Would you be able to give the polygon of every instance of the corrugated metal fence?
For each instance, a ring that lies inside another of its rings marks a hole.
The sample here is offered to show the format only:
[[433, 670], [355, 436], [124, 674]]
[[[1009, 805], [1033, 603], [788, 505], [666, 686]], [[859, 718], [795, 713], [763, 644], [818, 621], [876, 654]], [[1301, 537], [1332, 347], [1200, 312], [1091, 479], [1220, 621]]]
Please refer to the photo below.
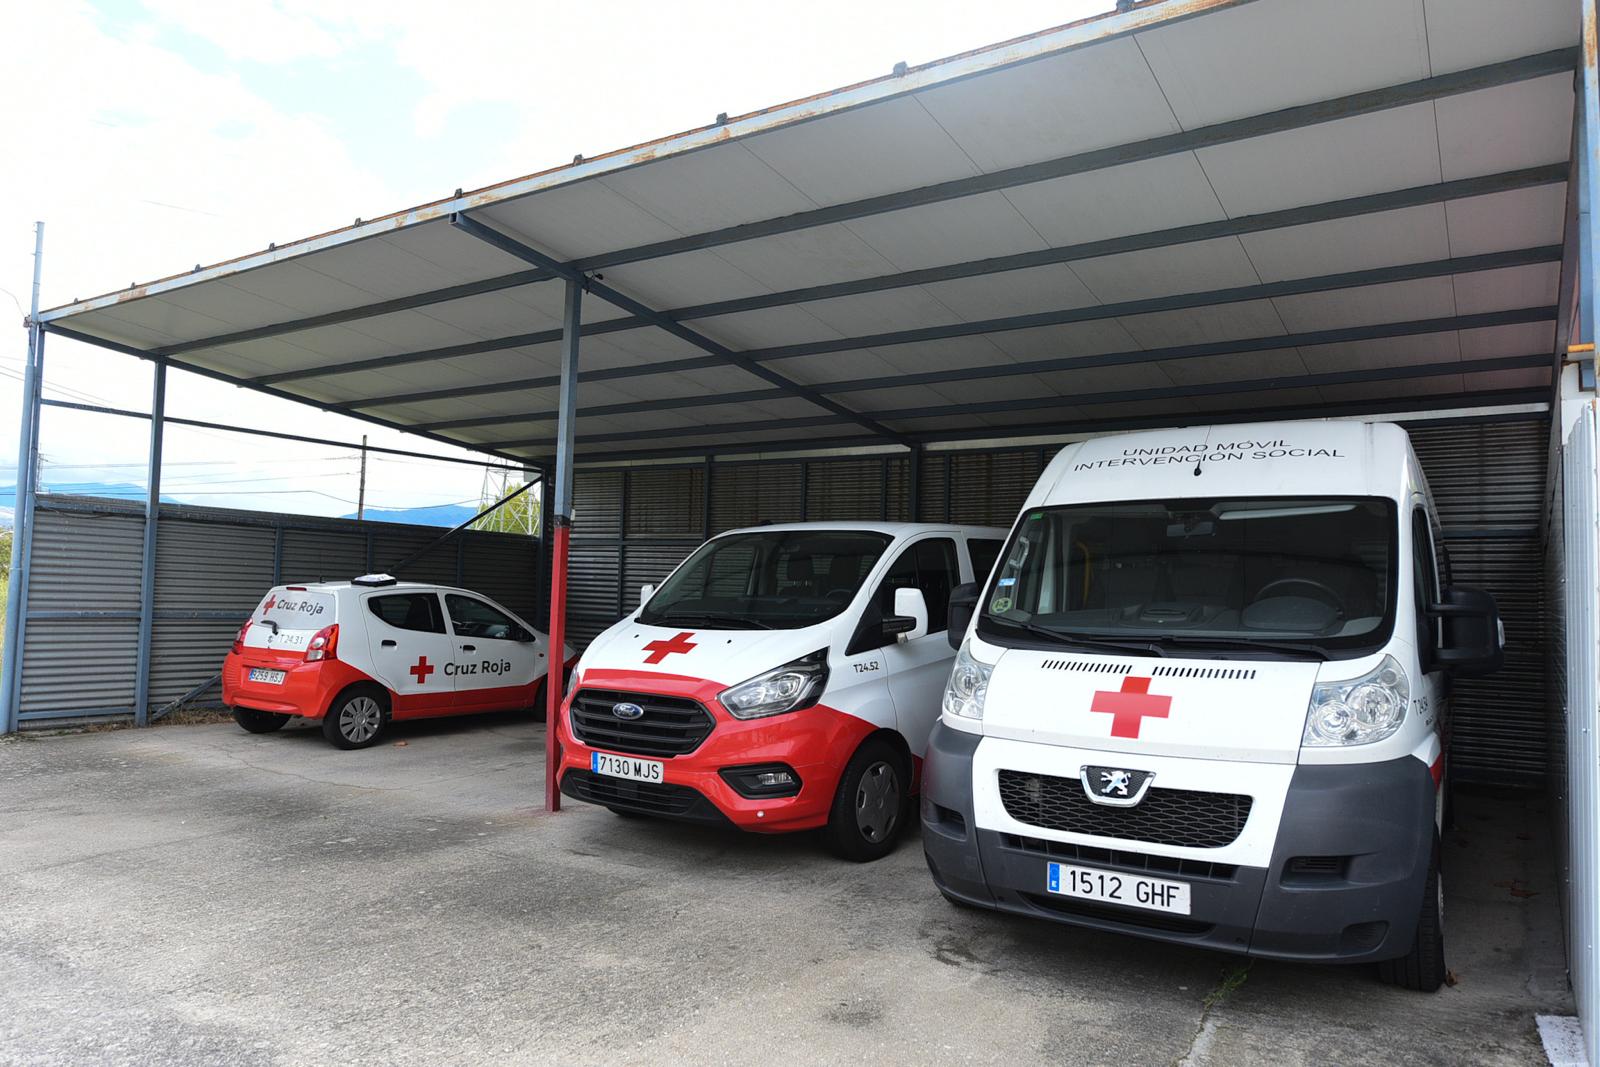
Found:
[[[1488, 589], [1499, 600], [1508, 636], [1506, 668], [1491, 679], [1464, 680], [1456, 687], [1452, 768], [1455, 779], [1542, 788], [1546, 765], [1547, 712], [1543, 682], [1545, 627], [1542, 584], [1541, 527], [1548, 432], [1547, 417], [1533, 415], [1509, 419], [1407, 424], [1440, 510], [1455, 581]], [[636, 605], [639, 585], [658, 582], [709, 534], [762, 522], [874, 520], [910, 518], [909, 460], [898, 455], [639, 467], [578, 471], [575, 481], [570, 626], [578, 648]], [[918, 459], [917, 519], [1010, 527], [1027, 494], [1059, 445], [1041, 447], [929, 452]]]
[[[150, 705], [158, 709], [215, 673], [241, 621], [274, 583], [346, 578], [392, 566], [441, 535], [439, 528], [235, 511], [163, 504], [158, 533]], [[132, 715], [144, 522], [142, 505], [106, 500], [41, 496], [38, 504], [22, 676], [21, 722]], [[466, 587], [485, 593], [537, 625], [546, 602], [542, 547], [536, 538], [469, 530], [408, 565], [400, 577]]]

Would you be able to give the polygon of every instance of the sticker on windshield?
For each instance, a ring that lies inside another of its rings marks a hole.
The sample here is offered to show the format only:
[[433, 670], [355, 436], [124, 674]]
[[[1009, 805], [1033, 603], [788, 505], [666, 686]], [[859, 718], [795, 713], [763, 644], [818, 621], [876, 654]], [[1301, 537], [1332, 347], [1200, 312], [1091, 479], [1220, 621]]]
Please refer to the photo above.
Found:
[[1011, 597], [1000, 596], [993, 599], [991, 603], [991, 611], [995, 614], [1003, 614], [1011, 610], [1013, 603]]
[[1016, 577], [1002, 577], [997, 582], [997, 586], [1004, 587], [1015, 585], [1016, 581]]

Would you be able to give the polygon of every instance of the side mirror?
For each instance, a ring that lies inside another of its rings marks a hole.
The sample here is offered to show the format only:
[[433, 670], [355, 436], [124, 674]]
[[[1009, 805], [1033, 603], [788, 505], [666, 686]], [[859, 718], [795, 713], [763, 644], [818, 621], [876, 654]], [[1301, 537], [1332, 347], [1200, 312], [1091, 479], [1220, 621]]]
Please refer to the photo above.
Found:
[[518, 626], [512, 636], [514, 640], [520, 643], [531, 643], [535, 641], [535, 635], [527, 629]]
[[640, 589], [640, 605], [642, 606], [650, 600], [654, 593], [656, 588], [655, 584], [643, 584]]
[[1504, 655], [1504, 629], [1496, 603], [1491, 595], [1475, 588], [1452, 586], [1443, 590], [1441, 602], [1427, 606], [1427, 616], [1443, 620], [1443, 639], [1433, 658], [1438, 665], [1460, 676], [1473, 677], [1494, 673], [1502, 666]]
[[[929, 631], [929, 616], [925, 598], [921, 590], [916, 588], [900, 588], [895, 590], [894, 601], [894, 615], [885, 620], [886, 634], [892, 631], [902, 641], [911, 641], [926, 635]], [[907, 621], [912, 625], [903, 626]]]
[[953, 588], [949, 604], [947, 639], [952, 649], [959, 649], [972, 618], [982, 589], [978, 583], [963, 583]]

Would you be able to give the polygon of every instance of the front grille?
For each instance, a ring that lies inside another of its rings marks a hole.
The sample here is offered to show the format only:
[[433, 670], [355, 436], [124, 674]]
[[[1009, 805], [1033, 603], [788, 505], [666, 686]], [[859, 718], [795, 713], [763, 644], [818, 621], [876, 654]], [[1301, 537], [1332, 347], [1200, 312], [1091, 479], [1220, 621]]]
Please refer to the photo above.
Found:
[[[586, 745], [607, 750], [647, 756], [673, 756], [693, 752], [712, 731], [715, 723], [709, 712], [697, 701], [687, 698], [586, 688], [578, 691], [571, 705], [571, 723], [575, 736]], [[638, 720], [623, 720], [611, 713], [617, 703], [632, 703], [642, 708], [644, 713]]]
[[1163, 856], [1006, 834], [1000, 834], [1002, 847], [1022, 852], [1045, 856], [1060, 861], [1089, 863], [1158, 875], [1176, 875], [1184, 878], [1233, 882], [1237, 873], [1237, 865], [1216, 863], [1210, 861]]
[[689, 814], [703, 799], [698, 792], [689, 787], [664, 783], [651, 783], [611, 778], [579, 770], [569, 770], [562, 780], [562, 791], [582, 801], [669, 817], [679, 817]]
[[999, 772], [1000, 795], [1007, 814], [1019, 822], [1053, 830], [1181, 847], [1214, 848], [1231, 844], [1243, 830], [1252, 805], [1252, 798], [1244, 795], [1151, 787], [1137, 806], [1124, 808], [1095, 804], [1085, 795], [1080, 779], [1032, 774], [1004, 769]]

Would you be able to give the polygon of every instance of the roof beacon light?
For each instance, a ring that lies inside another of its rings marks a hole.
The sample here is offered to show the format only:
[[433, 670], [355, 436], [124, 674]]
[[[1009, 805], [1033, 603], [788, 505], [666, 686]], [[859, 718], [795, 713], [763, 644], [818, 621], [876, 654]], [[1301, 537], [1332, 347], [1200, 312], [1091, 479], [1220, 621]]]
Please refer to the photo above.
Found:
[[387, 586], [396, 584], [397, 580], [394, 576], [384, 573], [362, 575], [352, 580], [353, 585], [373, 587]]

